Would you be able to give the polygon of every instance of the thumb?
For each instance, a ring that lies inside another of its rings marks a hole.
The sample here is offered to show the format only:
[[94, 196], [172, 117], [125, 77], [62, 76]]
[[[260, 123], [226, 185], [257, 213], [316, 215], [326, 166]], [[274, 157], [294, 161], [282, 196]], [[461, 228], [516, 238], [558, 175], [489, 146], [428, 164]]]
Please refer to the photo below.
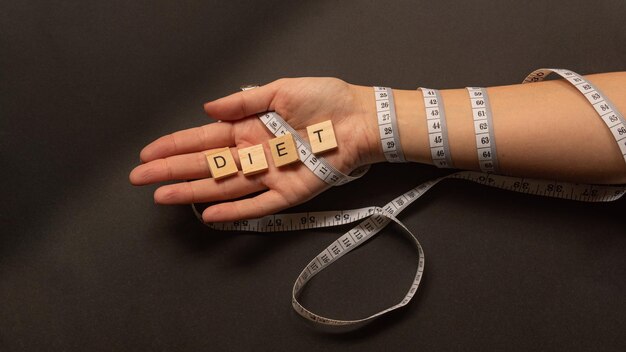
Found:
[[207, 114], [212, 117], [219, 120], [235, 120], [256, 114], [268, 111], [273, 104], [272, 103], [277, 91], [283, 83], [283, 80], [277, 80], [265, 85], [259, 87], [239, 92], [230, 95], [204, 104], [204, 109]]

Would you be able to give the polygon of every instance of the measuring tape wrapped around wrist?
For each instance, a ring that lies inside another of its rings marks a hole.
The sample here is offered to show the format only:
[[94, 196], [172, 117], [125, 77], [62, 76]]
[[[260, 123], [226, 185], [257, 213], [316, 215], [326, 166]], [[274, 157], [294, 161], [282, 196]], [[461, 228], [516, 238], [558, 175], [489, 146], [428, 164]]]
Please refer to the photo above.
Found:
[[400, 141], [394, 98], [392, 89], [385, 87], [374, 87], [378, 124], [383, 153], [387, 161], [392, 162], [406, 162]]
[[[351, 210], [344, 210], [271, 215], [260, 218], [228, 222], [205, 224], [212, 229], [234, 231], [277, 232], [319, 228], [346, 224], [361, 221], [358, 225], [345, 233], [309, 262], [299, 275], [292, 289], [292, 304], [297, 313], [309, 320], [326, 325], [348, 325], [366, 322], [408, 304], [417, 291], [423, 274], [425, 262], [423, 250], [415, 235], [397, 219], [397, 215], [418, 199], [431, 188], [445, 179], [461, 179], [492, 187], [528, 194], [589, 202], [606, 202], [620, 199], [626, 192], [626, 187], [620, 186], [591, 185], [503, 176], [487, 173], [463, 171], [423, 183], [399, 196], [382, 207], [374, 206]], [[348, 320], [335, 319], [321, 316], [306, 309], [298, 300], [303, 287], [317, 274], [343, 256], [371, 238], [391, 222], [397, 223], [410, 237], [417, 251], [417, 267], [414, 278], [407, 292], [401, 301], [386, 309], [366, 317]], [[564, 77], [582, 92], [611, 130], [626, 160], [626, 123], [623, 117], [609, 100], [587, 81], [571, 71], [559, 69], [539, 69], [530, 74], [524, 82], [541, 81], [552, 71]], [[278, 136], [290, 131], [298, 141], [299, 136], [277, 113], [260, 114], [259, 117], [272, 133]], [[316, 168], [323, 164], [334, 176], [331, 184], [336, 185], [343, 184], [361, 175], [366, 171], [359, 171], [356, 176], [344, 175], [335, 169], [322, 158], [317, 158], [319, 165], [314, 167], [304, 163], [315, 173]], [[480, 147], [487, 148], [486, 143], [478, 144], [479, 133], [489, 133], [489, 151], [493, 160], [497, 161], [492, 121], [484, 116], [488, 124], [488, 132], [483, 129], [475, 130], [477, 137], [477, 152]], [[471, 99], [484, 99], [485, 104], [471, 102], [478, 109], [487, 107], [486, 92], [483, 88], [468, 88]], [[312, 156], [307, 143], [300, 139], [297, 145], [308, 153], [307, 158]], [[497, 170], [497, 162], [492, 169], [488, 163], [481, 163], [481, 169], [485, 168], [491, 172]], [[449, 150], [443, 149], [447, 167], [451, 165]], [[194, 203], [192, 208], [198, 218], [202, 221], [201, 213], [197, 210]], [[329, 183], [327, 174], [321, 175], [315, 174]], [[482, 93], [471, 98], [473, 91]], [[443, 107], [437, 106], [441, 114]], [[441, 132], [445, 135], [445, 126]], [[381, 141], [385, 135], [381, 132]]]

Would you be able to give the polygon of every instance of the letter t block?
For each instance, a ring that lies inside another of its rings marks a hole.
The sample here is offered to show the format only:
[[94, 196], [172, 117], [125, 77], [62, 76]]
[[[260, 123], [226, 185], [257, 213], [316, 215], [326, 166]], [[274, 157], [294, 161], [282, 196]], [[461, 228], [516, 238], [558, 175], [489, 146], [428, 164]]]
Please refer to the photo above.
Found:
[[327, 120], [307, 127], [307, 132], [312, 151], [312, 152], [316, 154], [335, 149], [337, 148], [337, 142], [335, 136], [334, 131], [331, 120]]

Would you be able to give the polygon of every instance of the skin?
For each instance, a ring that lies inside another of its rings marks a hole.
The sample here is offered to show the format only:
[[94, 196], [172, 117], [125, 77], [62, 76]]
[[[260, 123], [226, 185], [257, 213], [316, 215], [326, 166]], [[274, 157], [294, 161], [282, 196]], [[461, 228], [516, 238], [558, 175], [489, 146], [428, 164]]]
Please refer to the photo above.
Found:
[[[229, 221], [264, 216], [307, 201], [330, 187], [299, 162], [277, 169], [273, 164], [267, 141], [273, 137], [256, 117], [257, 112], [276, 111], [306, 139], [306, 126], [331, 119], [339, 148], [322, 155], [342, 172], [347, 173], [362, 165], [385, 161], [380, 145], [373, 91], [371, 87], [356, 86], [334, 78], [297, 78], [278, 80], [258, 88], [237, 93], [206, 103], [203, 107], [209, 116], [223, 121], [173, 133], [159, 138], [145, 147], [140, 154], [142, 164], [133, 169], [129, 176], [131, 184], [142, 185], [175, 180], [195, 180], [160, 186], [153, 195], [157, 204], [187, 204], [195, 202], [221, 202], [207, 208], [202, 215], [205, 222]], [[626, 164], [610, 132], [583, 96], [563, 79], [544, 82], [488, 88], [501, 173], [509, 175], [590, 183], [626, 183]], [[478, 170], [474, 131], [467, 92], [463, 89], [441, 90], [446, 116], [451, 154], [456, 167], [461, 169]], [[401, 143], [407, 160], [431, 164], [422, 94], [414, 90], [394, 90]], [[263, 143], [269, 166], [269, 171], [250, 176], [241, 173], [218, 181], [211, 179], [204, 153], [214, 148], [229, 147], [240, 169], [236, 148], [244, 148]], [[626, 71], [585, 76], [588, 80], [602, 91], [620, 111], [626, 112]], [[263, 192], [254, 197], [235, 201], [231, 200], [256, 192]]]

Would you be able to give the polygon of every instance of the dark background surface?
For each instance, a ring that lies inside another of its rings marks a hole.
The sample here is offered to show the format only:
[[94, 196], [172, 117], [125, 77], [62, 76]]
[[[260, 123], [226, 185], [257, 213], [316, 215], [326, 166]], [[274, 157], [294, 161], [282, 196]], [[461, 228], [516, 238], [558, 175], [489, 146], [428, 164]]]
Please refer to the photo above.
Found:
[[[0, 2], [0, 164], [2, 168], [0, 226], [0, 351], [73, 350], [409, 350], [432, 351], [471, 350], [608, 350], [625, 351], [626, 234], [624, 228], [625, 200], [607, 204], [589, 204], [510, 193], [460, 181], [449, 181], [435, 188], [400, 217], [419, 236], [427, 256], [425, 279], [414, 301], [405, 309], [352, 332], [326, 332], [308, 324], [291, 310], [290, 297], [292, 282], [310, 259], [349, 228], [262, 235], [211, 232], [196, 221], [188, 207], [154, 206], [151, 199], [154, 186], [135, 188], [128, 184], [127, 174], [138, 162], [139, 149], [160, 135], [208, 122], [200, 104], [235, 91], [242, 83], [263, 82], [290, 76], [337, 76], [352, 83], [409, 88], [420, 86], [443, 88], [513, 84], [538, 67], [566, 67], [583, 74], [626, 69], [625, 1], [375, 1], [258, 1], [19, 1]], [[359, 317], [396, 302], [403, 294], [413, 275], [415, 254], [404, 237], [392, 229], [319, 275], [305, 293], [305, 304], [321, 313], [347, 318]], [[444, 172], [426, 165], [378, 165], [360, 181], [330, 190], [298, 210], [325, 210], [383, 204], [402, 192]]]

